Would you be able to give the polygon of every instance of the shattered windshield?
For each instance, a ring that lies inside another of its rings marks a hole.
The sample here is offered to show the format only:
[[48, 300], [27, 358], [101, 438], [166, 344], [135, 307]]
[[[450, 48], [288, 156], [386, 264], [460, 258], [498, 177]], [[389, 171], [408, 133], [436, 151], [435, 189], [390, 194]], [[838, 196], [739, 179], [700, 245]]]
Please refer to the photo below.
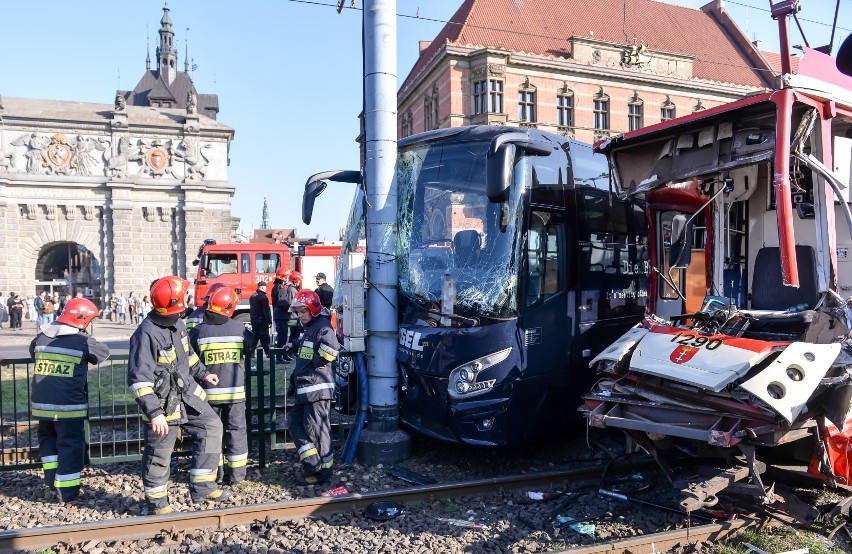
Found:
[[462, 314], [499, 318], [517, 316], [517, 278], [521, 255], [522, 196], [523, 188], [516, 183], [529, 173], [524, 157], [516, 163], [510, 199], [503, 203], [490, 203], [485, 193], [485, 164], [489, 142], [439, 143], [414, 145], [399, 152], [397, 163], [397, 178], [399, 198], [399, 233], [397, 239], [400, 290], [405, 296], [414, 297], [424, 306], [440, 304], [445, 274], [454, 277], [456, 297], [455, 309]]

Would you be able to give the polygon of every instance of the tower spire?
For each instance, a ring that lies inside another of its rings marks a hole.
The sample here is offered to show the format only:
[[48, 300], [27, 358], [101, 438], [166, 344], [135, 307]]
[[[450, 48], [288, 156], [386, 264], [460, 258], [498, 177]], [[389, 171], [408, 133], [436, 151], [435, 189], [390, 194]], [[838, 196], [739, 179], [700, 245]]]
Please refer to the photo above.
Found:
[[160, 43], [156, 51], [157, 57], [157, 67], [160, 77], [164, 79], [166, 83], [170, 85], [174, 80], [176, 76], [177, 51], [174, 45], [174, 33], [172, 29], [172, 21], [170, 17], [170, 11], [166, 4], [163, 8], [163, 15], [161, 19], [161, 28], [159, 29]]
[[189, 29], [188, 25], [186, 28], [185, 43], [185, 71], [188, 75], [190, 71], [190, 62], [188, 53]]
[[266, 195], [264, 195], [264, 198], [262, 214], [262, 219], [260, 229], [265, 230], [270, 229], [269, 214], [268, 204]]
[[151, 67], [150, 48], [150, 33], [148, 24], [146, 24], [146, 70], [150, 71]]

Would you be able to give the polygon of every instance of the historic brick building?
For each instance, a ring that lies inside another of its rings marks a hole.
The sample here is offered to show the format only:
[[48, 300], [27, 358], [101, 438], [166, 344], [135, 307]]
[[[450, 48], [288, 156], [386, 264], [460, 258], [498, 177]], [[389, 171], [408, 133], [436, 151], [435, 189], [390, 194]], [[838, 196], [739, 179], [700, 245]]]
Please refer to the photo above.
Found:
[[401, 137], [426, 130], [473, 124], [499, 124], [536, 127], [589, 142], [730, 101], [771, 86], [776, 76], [765, 56], [742, 33], [724, 9], [722, 0], [714, 0], [698, 10], [650, 0], [466, 0], [433, 41], [420, 43], [420, 57], [398, 91], [398, 132]]
[[214, 120], [219, 104], [215, 95], [198, 95], [187, 73], [173, 71], [177, 60], [168, 8], [164, 8], [156, 72], [148, 69], [134, 92], [118, 91], [113, 105], [3, 97], [0, 101], [0, 255], [5, 269], [0, 273], [0, 290], [29, 294], [44, 288], [74, 293], [80, 291], [101, 305], [112, 292], [146, 292], [152, 279], [167, 274], [186, 275], [199, 246], [205, 238], [232, 241], [238, 222], [231, 214], [231, 199], [235, 190], [228, 183], [228, 153], [234, 130]]

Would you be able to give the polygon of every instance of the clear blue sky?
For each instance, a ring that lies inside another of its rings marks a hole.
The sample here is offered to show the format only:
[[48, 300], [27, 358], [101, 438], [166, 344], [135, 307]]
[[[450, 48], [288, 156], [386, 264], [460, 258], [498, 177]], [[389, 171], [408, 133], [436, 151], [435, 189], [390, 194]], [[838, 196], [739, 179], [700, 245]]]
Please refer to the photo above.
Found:
[[[231, 148], [230, 183], [237, 188], [232, 207], [245, 233], [259, 226], [264, 193], [268, 196], [272, 228], [296, 227], [300, 236], [336, 239], [350, 206], [352, 186], [334, 184], [319, 198], [311, 226], [305, 226], [300, 220], [301, 196], [306, 178], [312, 173], [332, 169], [358, 169], [358, 116], [362, 103], [361, 29], [363, 0], [356, 0], [356, 8], [336, 13], [336, 0], [253, 0], [230, 2], [223, 0], [169, 0], [179, 55], [179, 69], [183, 70], [186, 30], [189, 26], [189, 55], [198, 66], [193, 76], [198, 92], [219, 94], [219, 120], [237, 131]], [[0, 95], [113, 104], [115, 88], [132, 89], [145, 71], [146, 25], [154, 68], [162, 0], [137, 1], [87, 0], [80, 2], [44, 0], [37, 2], [2, 2], [3, 31], [0, 35], [0, 50], [6, 54], [0, 76]], [[398, 76], [400, 84], [416, 60], [419, 40], [432, 40], [463, 0], [396, 0], [398, 21]], [[764, 41], [764, 47], [777, 51], [777, 33], [765, 0], [728, 0], [724, 3], [742, 29]], [[834, 14], [834, 0], [802, 0], [802, 19], [830, 23]], [[811, 46], [828, 43], [830, 27], [803, 21]], [[852, 1], [841, 0], [840, 26], [852, 28]], [[698, 8], [709, 0], [673, 0], [669, 3]], [[791, 44], [802, 44], [799, 33], [793, 26]], [[838, 44], [850, 31], [844, 30], [835, 38]]]

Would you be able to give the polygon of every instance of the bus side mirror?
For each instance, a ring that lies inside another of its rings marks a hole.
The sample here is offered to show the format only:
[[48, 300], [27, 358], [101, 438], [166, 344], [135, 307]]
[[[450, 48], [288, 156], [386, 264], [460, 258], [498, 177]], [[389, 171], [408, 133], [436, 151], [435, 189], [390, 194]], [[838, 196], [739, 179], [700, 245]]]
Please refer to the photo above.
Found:
[[672, 241], [669, 250], [669, 268], [685, 268], [689, 266], [691, 260], [692, 244], [692, 224], [683, 213], [674, 216], [672, 223]]
[[500, 203], [504, 202], [508, 199], [513, 165], [515, 157], [515, 145], [510, 143], [505, 143], [498, 146], [494, 152], [489, 151], [486, 161], [486, 193], [490, 201], [494, 203]]
[[303, 194], [302, 213], [302, 220], [307, 225], [311, 223], [313, 209], [316, 198], [324, 191], [327, 186], [327, 182], [320, 180], [307, 183]]

